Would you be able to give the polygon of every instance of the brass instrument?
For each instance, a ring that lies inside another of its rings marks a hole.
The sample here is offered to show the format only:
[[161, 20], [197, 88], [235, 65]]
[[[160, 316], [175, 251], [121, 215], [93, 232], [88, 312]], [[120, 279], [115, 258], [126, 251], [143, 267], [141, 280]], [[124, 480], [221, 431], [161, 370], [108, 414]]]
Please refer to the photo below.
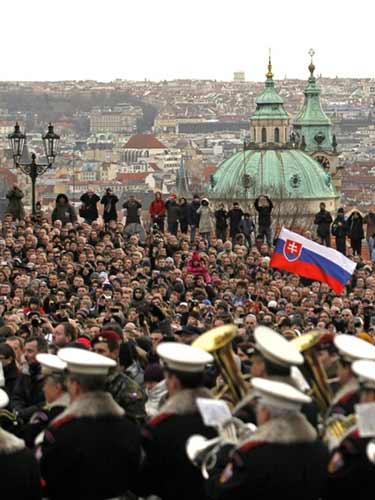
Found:
[[373, 438], [367, 445], [366, 453], [369, 460], [371, 462], [375, 464], [375, 441]]
[[342, 441], [356, 428], [357, 423], [357, 419], [356, 414], [351, 414], [346, 416], [335, 414], [327, 419], [325, 426], [323, 437], [323, 440], [327, 445], [330, 451], [339, 446]]
[[227, 444], [236, 446], [250, 437], [258, 428], [252, 423], [246, 424], [237, 418], [233, 417], [224, 422], [218, 430], [218, 437], [212, 439], [208, 439], [201, 435], [192, 435], [188, 440], [186, 444], [186, 452], [189, 459], [194, 465], [201, 468], [202, 475], [207, 480], [209, 476], [209, 471], [215, 467], [218, 455], [222, 447]]
[[231, 342], [237, 331], [237, 326], [233, 325], [224, 325], [210, 330], [199, 337], [192, 343], [192, 346], [203, 350], [212, 354], [218, 366], [223, 378], [229, 389], [235, 404], [239, 403], [248, 392], [248, 387], [245, 381], [238, 365], [235, 360]]
[[4, 408], [0, 409], [0, 427], [6, 426], [8, 429], [8, 424], [15, 426], [19, 425], [18, 418], [16, 414], [15, 413]]
[[319, 407], [321, 415], [325, 415], [331, 403], [333, 396], [327, 377], [325, 370], [321, 364], [314, 347], [321, 337], [321, 333], [316, 331], [312, 331], [295, 338], [290, 341], [303, 355], [305, 360], [303, 364], [300, 368], [303, 375], [311, 387], [311, 395]]

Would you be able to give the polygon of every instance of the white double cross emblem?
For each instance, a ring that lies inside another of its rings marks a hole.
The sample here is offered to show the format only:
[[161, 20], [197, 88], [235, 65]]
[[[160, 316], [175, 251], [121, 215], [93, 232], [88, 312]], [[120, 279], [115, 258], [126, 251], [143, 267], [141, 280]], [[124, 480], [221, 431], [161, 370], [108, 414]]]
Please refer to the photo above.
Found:
[[295, 242], [290, 242], [287, 247], [288, 254], [289, 253], [293, 255], [293, 254], [297, 254], [298, 252], [299, 247], [298, 246]]

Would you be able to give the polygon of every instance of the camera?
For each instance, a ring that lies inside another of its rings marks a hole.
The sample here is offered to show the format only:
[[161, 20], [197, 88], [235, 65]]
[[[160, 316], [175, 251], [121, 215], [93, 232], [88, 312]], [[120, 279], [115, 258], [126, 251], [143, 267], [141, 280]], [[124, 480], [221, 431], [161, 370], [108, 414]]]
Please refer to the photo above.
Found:
[[31, 319], [31, 323], [32, 327], [36, 328], [40, 326], [42, 322], [41, 321], [38, 317], [34, 317]]

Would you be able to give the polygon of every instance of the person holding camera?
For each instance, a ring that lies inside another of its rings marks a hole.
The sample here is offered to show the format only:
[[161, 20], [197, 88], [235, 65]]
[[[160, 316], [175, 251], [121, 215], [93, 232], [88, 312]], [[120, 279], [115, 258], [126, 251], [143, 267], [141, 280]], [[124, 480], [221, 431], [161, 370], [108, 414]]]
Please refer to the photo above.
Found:
[[23, 196], [24, 198], [24, 193], [19, 188], [17, 184], [14, 184], [11, 190], [9, 190], [6, 196], [9, 201], [7, 206], [6, 213], [12, 214], [13, 220], [22, 220], [25, 216], [25, 212], [22, 200]]
[[271, 215], [273, 208], [273, 204], [271, 200], [268, 196], [264, 195], [260, 196], [255, 200], [254, 205], [255, 210], [258, 212], [258, 234], [262, 239], [266, 238], [268, 245], [272, 245], [271, 228]]
[[79, 211], [79, 215], [84, 218], [85, 222], [86, 223], [91, 225], [93, 221], [98, 220], [98, 213], [97, 204], [100, 200], [100, 197], [94, 192], [92, 188], [89, 188], [87, 192], [83, 194], [80, 198], [82, 205]]
[[119, 200], [117, 196], [113, 193], [112, 188], [107, 188], [103, 197], [100, 202], [104, 206], [103, 215], [103, 219], [105, 224], [109, 224], [111, 220], [112, 221], [117, 221], [117, 212], [116, 205]]

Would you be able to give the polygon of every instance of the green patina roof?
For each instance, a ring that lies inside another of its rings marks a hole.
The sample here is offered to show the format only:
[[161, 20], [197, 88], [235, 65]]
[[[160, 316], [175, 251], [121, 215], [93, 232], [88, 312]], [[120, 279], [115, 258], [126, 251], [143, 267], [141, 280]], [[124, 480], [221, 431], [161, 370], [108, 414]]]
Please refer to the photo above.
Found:
[[[210, 196], [224, 198], [255, 198], [263, 194], [268, 194], [275, 199], [319, 199], [336, 198], [338, 195], [332, 183], [329, 175], [323, 169], [318, 162], [300, 150], [291, 149], [265, 150], [251, 150], [237, 153], [220, 164], [211, 179], [211, 183], [208, 189]], [[245, 174], [250, 176], [248, 190], [244, 189], [243, 182]]]
[[[293, 127], [298, 134], [305, 137], [306, 151], [332, 150], [332, 125], [330, 120], [324, 112], [321, 105], [320, 96], [320, 89], [316, 83], [316, 79], [313, 73], [315, 68], [312, 63], [309, 67], [311, 73], [306, 87], [304, 91], [305, 98], [304, 103], [302, 108], [293, 121]], [[316, 136], [325, 137], [318, 143], [315, 139]]]
[[269, 65], [269, 72], [267, 75], [267, 79], [265, 83], [265, 87], [263, 91], [259, 94], [256, 100], [257, 107], [254, 113], [251, 118], [252, 120], [271, 119], [288, 119], [289, 117], [283, 106], [284, 102], [282, 98], [276, 91], [274, 85], [273, 76]]

